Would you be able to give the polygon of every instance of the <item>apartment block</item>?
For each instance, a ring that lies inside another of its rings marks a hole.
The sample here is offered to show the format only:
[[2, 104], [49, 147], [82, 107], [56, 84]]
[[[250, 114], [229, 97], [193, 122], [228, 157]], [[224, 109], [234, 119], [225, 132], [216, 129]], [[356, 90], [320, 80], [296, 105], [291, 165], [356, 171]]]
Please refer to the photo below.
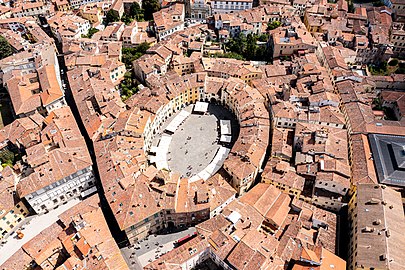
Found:
[[289, 56], [295, 54], [304, 54], [307, 52], [314, 52], [317, 46], [315, 40], [302, 23], [293, 23], [287, 27], [276, 29], [271, 33], [270, 44], [270, 48], [272, 49], [274, 58], [277, 58], [281, 56]]
[[[14, 122], [1, 130], [2, 142], [6, 146], [10, 144], [24, 149], [26, 154], [18, 164], [13, 173], [9, 173], [7, 179], [16, 183], [15, 191], [17, 198], [24, 199], [37, 214], [42, 214], [74, 198], [86, 196], [96, 191], [92, 167], [92, 163], [83, 138], [80, 133], [69, 107], [64, 107], [54, 110], [45, 118], [37, 114]], [[23, 131], [28, 128], [36, 132], [29, 133], [33, 136], [29, 141], [29, 134]]]
[[212, 13], [215, 14], [230, 13], [237, 12], [241, 10], [251, 9], [253, 6], [253, 1], [251, 0], [230, 1], [217, 0], [216, 1], [212, 1], [211, 4]]
[[180, 31], [184, 29], [185, 11], [184, 4], [176, 3], [166, 8], [164, 8], [157, 12], [153, 13], [154, 23], [154, 29], [157, 36], [158, 40], [162, 40], [176, 32]]
[[62, 107], [66, 104], [59, 69], [55, 48], [52, 44], [41, 44], [27, 50], [1, 60], [2, 78], [3, 84], [9, 93], [12, 103], [15, 116], [22, 117], [31, 115], [37, 112], [45, 116], [55, 109]]
[[49, 15], [51, 8], [51, 4], [44, 1], [27, 2], [23, 1], [17, 1], [14, 8], [12, 12], [13, 16], [14, 17], [18, 18], [25, 17], [42, 15], [45, 16]]
[[0, 213], [0, 240], [8, 237], [29, 214], [29, 210], [23, 202], [19, 200], [15, 202], [15, 183], [9, 180], [11, 179], [8, 177], [14, 173], [12, 168], [8, 166], [3, 169], [1, 173], [3, 178], [0, 182], [0, 196], [1, 200]]

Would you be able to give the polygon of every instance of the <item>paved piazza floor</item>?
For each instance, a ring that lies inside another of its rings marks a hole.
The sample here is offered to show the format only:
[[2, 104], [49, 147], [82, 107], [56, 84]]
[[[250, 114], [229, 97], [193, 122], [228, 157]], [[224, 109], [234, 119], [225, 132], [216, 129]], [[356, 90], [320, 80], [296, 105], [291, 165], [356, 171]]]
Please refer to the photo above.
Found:
[[[220, 146], [217, 141], [219, 140], [219, 119], [232, 120], [232, 140], [235, 141], [238, 134], [238, 125], [233, 115], [228, 110], [223, 107], [218, 105], [210, 104], [206, 114], [190, 114], [188, 118], [184, 121], [173, 135], [168, 154], [168, 163], [171, 171], [179, 172], [186, 177], [190, 177], [200, 172], [211, 162]], [[191, 112], [192, 104], [184, 109]], [[168, 124], [175, 116], [167, 120], [165, 124]]]
[[179, 231], [167, 234], [156, 235], [152, 235], [148, 236], [148, 238], [141, 241], [135, 245], [139, 248], [129, 247], [121, 248], [121, 252], [126, 260], [131, 269], [137, 270], [141, 270], [146, 265], [151, 262], [155, 260], [164, 254], [174, 249], [174, 243], [179, 239], [187, 235], [192, 235], [196, 230], [193, 226], [184, 230]]

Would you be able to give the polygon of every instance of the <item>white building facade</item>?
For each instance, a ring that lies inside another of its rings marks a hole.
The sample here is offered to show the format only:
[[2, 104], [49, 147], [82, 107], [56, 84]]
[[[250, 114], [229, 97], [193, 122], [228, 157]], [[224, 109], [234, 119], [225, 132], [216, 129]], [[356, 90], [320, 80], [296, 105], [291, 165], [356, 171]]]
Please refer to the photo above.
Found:
[[37, 214], [42, 214], [63, 204], [75, 198], [81, 197], [85, 197], [95, 192], [96, 192], [95, 182], [92, 167], [90, 166], [66, 177], [43, 188], [25, 196], [25, 199]]
[[38, 2], [38, 4], [34, 3], [29, 4], [17, 9], [16, 12], [13, 13], [13, 16], [17, 18], [35, 16], [41, 15], [45, 16], [49, 14], [50, 12], [50, 6], [51, 5]]
[[213, 15], [214, 14], [226, 13], [230, 13], [237, 12], [242, 10], [251, 9], [253, 6], [253, 0], [243, 0], [237, 1], [235, 0], [231, 1], [219, 0], [215, 0], [211, 2], [211, 7]]

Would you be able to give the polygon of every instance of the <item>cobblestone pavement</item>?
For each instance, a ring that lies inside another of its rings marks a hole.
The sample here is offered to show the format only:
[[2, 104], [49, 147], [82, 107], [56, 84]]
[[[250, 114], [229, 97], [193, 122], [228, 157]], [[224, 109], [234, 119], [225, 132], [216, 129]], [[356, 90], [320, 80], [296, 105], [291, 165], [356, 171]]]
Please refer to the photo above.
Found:
[[[210, 104], [207, 113], [203, 115], [199, 114], [191, 114], [180, 126], [176, 132], [172, 136], [172, 141], [169, 148], [168, 157], [168, 162], [170, 170], [178, 172], [186, 177], [190, 177], [200, 172], [211, 162], [220, 146], [218, 143], [219, 139], [219, 129], [218, 127], [220, 119], [231, 120], [233, 121], [233, 140], [237, 139], [237, 124], [232, 115], [228, 110], [221, 106]], [[192, 106], [188, 106], [186, 110], [191, 111]]]
[[184, 230], [172, 233], [156, 235], [151, 235], [146, 239], [141, 241], [133, 247], [127, 247], [120, 249], [129, 266], [134, 270], [141, 269], [146, 265], [151, 262], [155, 260], [163, 254], [168, 252], [174, 248], [174, 242], [183, 237], [189, 234], [191, 235], [197, 230], [193, 227]]
[[184, 176], [190, 177], [200, 172], [211, 162], [220, 146], [217, 143], [218, 138], [217, 123], [218, 119], [213, 115], [205, 115], [191, 114], [172, 136], [172, 141], [169, 148], [168, 159], [169, 168], [173, 171], [179, 172]]

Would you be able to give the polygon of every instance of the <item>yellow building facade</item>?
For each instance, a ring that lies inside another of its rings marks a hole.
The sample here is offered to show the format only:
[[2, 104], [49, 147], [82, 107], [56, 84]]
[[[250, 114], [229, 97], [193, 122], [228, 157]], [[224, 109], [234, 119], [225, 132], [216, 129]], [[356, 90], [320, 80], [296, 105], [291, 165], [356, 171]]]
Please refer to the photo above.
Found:
[[20, 223], [25, 219], [25, 217], [29, 215], [29, 211], [25, 205], [21, 202], [18, 202], [12, 209], [7, 211], [8, 210], [2, 209], [0, 212], [0, 239], [2, 239], [9, 233]]
[[274, 181], [268, 178], [262, 178], [262, 180], [261, 182], [268, 184], [270, 184], [276, 187], [284, 192], [289, 194], [293, 196], [298, 199], [300, 198], [301, 194], [301, 190], [294, 188], [284, 183], [279, 183], [281, 182]]
[[83, 18], [87, 20], [92, 24], [102, 22], [103, 17], [103, 13], [102, 9], [95, 4], [87, 4], [80, 9], [80, 14]]

